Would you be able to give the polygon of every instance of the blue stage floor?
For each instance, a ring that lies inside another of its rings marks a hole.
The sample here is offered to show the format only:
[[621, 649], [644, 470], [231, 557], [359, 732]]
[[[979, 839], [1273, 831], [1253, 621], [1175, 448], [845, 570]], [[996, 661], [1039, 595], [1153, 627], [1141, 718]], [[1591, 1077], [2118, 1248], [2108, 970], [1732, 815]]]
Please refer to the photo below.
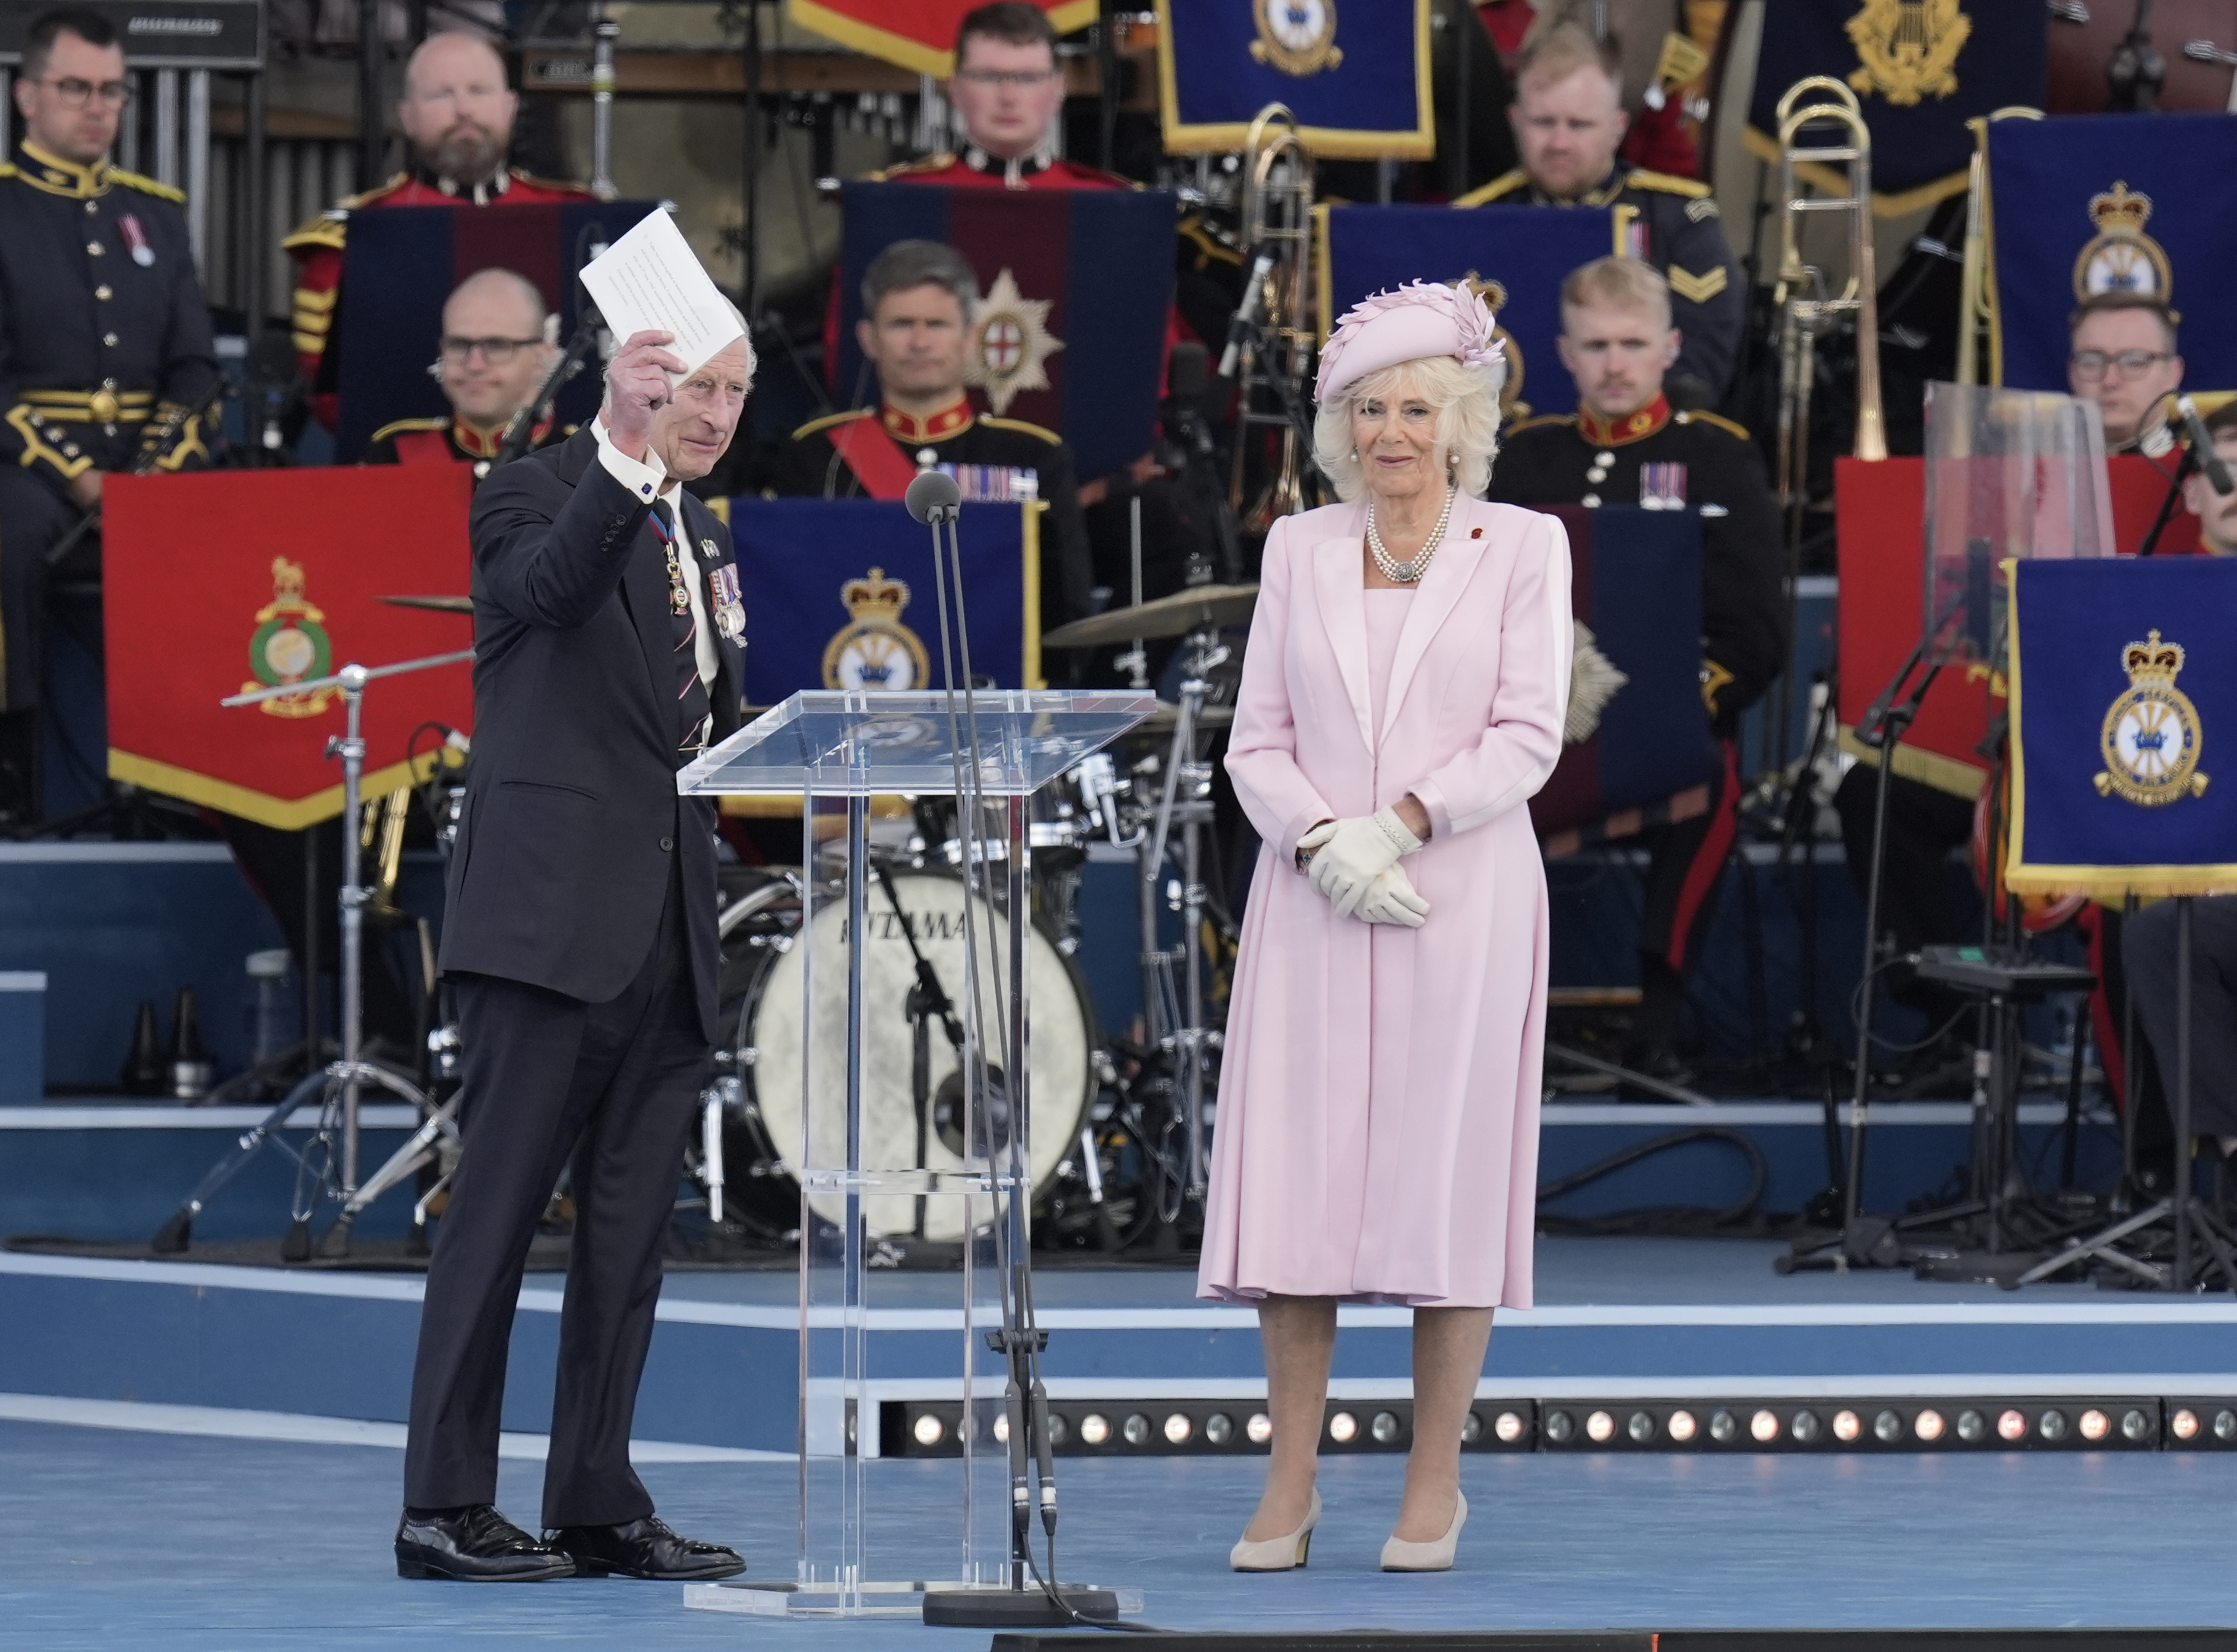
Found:
[[[2228, 1511], [2237, 1490], [2237, 1456], [2018, 1455], [1853, 1458], [1526, 1456], [1468, 1459], [1472, 1517], [1453, 1574], [1388, 1577], [1371, 1569], [1396, 1503], [1400, 1464], [1386, 1458], [1331, 1459], [1323, 1470], [1329, 1513], [1306, 1574], [1237, 1578], [1224, 1556], [1254, 1502], [1259, 1464], [1195, 1459], [1067, 1464], [1064, 1563], [1086, 1578], [1143, 1589], [1146, 1619], [1165, 1627], [1209, 1629], [2225, 1625], [2237, 1622], [2227, 1568]], [[686, 1611], [678, 1587], [607, 1581], [485, 1589], [398, 1581], [389, 1558], [401, 1453], [372, 1447], [288, 1445], [0, 1423], [0, 1646], [49, 1651], [129, 1646], [193, 1652], [445, 1647], [502, 1642], [527, 1646], [886, 1648], [987, 1645], [985, 1631], [929, 1630], [913, 1623], [789, 1623]], [[648, 1468], [662, 1510], [683, 1530], [737, 1543], [764, 1577], [789, 1570], [794, 1475], [789, 1464], [721, 1464]], [[896, 1525], [929, 1533], [944, 1526], [944, 1464], [878, 1461], [868, 1469]], [[534, 1517], [540, 1470], [507, 1464], [502, 1497], [516, 1516]]]

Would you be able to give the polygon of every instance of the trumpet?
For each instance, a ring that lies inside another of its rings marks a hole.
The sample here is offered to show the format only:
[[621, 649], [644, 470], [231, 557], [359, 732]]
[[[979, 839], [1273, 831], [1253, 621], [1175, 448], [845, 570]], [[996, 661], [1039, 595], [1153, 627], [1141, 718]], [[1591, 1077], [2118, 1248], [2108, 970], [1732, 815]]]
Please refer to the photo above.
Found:
[[[1239, 424], [1231, 485], [1231, 499], [1242, 532], [1263, 535], [1277, 518], [1304, 508], [1306, 453], [1295, 410], [1305, 405], [1315, 340], [1309, 310], [1313, 298], [1313, 162], [1288, 108], [1271, 102], [1262, 109], [1248, 129], [1244, 153], [1242, 213], [1244, 249], [1253, 261], [1247, 273], [1241, 313], [1261, 320], [1262, 332], [1239, 347]], [[1278, 461], [1272, 475], [1245, 509], [1252, 428], [1281, 430]]]

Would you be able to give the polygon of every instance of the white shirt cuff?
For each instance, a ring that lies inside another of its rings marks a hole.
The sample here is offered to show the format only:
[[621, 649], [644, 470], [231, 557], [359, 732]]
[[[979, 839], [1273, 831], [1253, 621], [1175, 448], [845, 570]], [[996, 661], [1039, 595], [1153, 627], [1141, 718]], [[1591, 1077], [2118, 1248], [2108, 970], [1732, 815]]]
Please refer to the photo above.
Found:
[[641, 504], [649, 504], [655, 499], [666, 479], [664, 472], [624, 455], [610, 440], [599, 443], [599, 458], [605, 470]]

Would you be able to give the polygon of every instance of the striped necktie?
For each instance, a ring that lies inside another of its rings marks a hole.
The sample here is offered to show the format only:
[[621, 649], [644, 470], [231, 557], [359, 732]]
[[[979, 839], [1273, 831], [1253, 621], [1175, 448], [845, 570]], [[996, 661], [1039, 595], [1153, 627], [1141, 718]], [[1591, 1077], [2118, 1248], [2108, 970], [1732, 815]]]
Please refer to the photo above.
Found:
[[696, 620], [686, 581], [695, 574], [686, 572], [676, 526], [665, 500], [657, 500], [650, 510], [650, 522], [663, 547], [670, 591], [670, 603], [679, 716], [678, 767], [703, 750], [710, 728], [711, 700], [698, 670]]

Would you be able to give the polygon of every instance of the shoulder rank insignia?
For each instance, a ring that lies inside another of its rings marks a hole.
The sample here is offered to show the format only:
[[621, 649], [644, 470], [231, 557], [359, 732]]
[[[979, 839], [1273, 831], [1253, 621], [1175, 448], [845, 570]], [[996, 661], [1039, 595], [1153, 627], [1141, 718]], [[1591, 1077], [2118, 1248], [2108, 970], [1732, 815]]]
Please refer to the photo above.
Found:
[[2115, 698], [2106, 714], [2101, 735], [2101, 749], [2107, 768], [2094, 777], [2100, 796], [2116, 795], [2140, 806], [2159, 806], [2205, 793], [2209, 778], [2196, 769], [2202, 732], [2195, 706], [2174, 684], [2186, 655], [2181, 644], [2162, 642], [2160, 631], [2153, 629], [2147, 641], [2128, 643], [2121, 657], [2131, 686]]

